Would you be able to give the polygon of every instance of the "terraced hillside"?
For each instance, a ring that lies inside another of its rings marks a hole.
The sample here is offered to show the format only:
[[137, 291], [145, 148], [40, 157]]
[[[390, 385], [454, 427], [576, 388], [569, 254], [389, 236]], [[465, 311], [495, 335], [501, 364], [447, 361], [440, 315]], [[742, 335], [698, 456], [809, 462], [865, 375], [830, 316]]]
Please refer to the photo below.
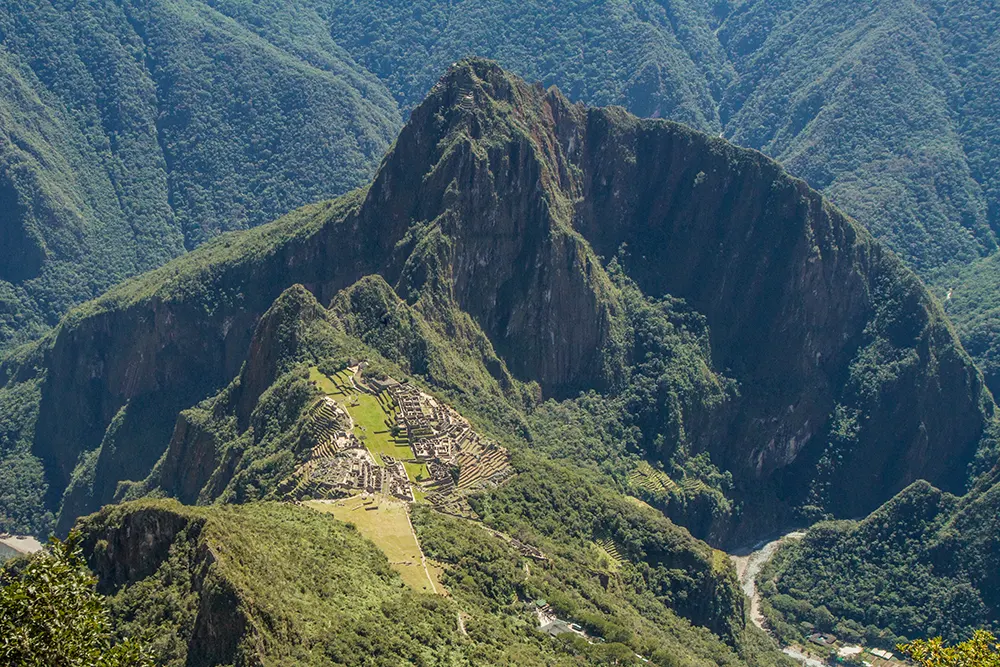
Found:
[[361, 373], [369, 362], [362, 362], [329, 376], [315, 367], [309, 369], [310, 381], [322, 395], [305, 412], [305, 432], [312, 449], [302, 453], [294, 473], [278, 485], [278, 497], [297, 499], [336, 498], [361, 494], [391, 498], [405, 502], [428, 501], [438, 508], [462, 515], [475, 516], [467, 502], [469, 494], [498, 486], [513, 475], [508, 450], [493, 441], [485, 441], [457, 411], [435, 398], [390, 377], [368, 378]]

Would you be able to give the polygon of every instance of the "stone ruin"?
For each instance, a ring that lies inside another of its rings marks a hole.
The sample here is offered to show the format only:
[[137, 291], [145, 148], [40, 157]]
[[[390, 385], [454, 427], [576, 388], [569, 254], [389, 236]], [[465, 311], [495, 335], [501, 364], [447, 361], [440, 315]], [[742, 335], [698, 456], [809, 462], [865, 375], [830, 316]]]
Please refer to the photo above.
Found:
[[[430, 502], [443, 511], [466, 516], [474, 514], [465, 497], [472, 492], [500, 484], [514, 474], [508, 451], [494, 442], [484, 440], [457, 411], [407, 383], [401, 383], [391, 378], [381, 379], [366, 377], [359, 382], [359, 367], [350, 383], [356, 389], [379, 397], [387, 395], [396, 417], [386, 421], [400, 437], [405, 437], [413, 453], [412, 463], [425, 464], [430, 478], [418, 484]], [[312, 409], [306, 434], [312, 444], [309, 458], [281, 488], [284, 493], [296, 498], [309, 494], [330, 497], [350, 495], [355, 492], [384, 493], [408, 502], [415, 502], [414, 483], [409, 480], [404, 462], [383, 454], [381, 466], [354, 433], [354, 424], [349, 412], [330, 396], [324, 396]]]

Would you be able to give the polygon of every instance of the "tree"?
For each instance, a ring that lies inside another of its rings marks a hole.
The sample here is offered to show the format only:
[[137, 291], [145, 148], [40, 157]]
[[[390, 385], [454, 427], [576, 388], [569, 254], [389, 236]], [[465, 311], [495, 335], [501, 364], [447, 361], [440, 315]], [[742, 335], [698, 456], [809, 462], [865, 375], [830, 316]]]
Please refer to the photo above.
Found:
[[1000, 643], [989, 631], [977, 630], [970, 639], [950, 647], [945, 646], [941, 637], [925, 640], [917, 640], [907, 644], [900, 644], [897, 648], [921, 667], [1000, 667]]
[[96, 580], [87, 568], [81, 552], [79, 534], [73, 532], [65, 542], [52, 538], [48, 550], [33, 556], [26, 562], [13, 561], [0, 571], [0, 664], [27, 667], [148, 667], [153, 664], [148, 652], [134, 640], [116, 641], [109, 612], [104, 597], [96, 593]]

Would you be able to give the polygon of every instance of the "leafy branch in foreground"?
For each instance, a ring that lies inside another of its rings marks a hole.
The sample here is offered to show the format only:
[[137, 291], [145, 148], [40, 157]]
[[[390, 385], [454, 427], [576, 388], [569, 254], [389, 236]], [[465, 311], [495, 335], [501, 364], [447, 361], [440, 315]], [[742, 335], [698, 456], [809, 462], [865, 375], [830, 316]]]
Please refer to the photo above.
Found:
[[96, 580], [88, 570], [81, 551], [79, 533], [72, 533], [65, 542], [52, 538], [48, 550], [24, 560], [11, 561], [0, 572], [0, 664], [28, 667], [146, 667], [154, 664], [146, 650], [132, 639], [116, 642], [105, 598], [96, 592]]
[[985, 630], [977, 630], [970, 639], [950, 647], [945, 646], [942, 637], [925, 640], [918, 640], [898, 646], [899, 651], [909, 657], [921, 667], [1000, 667], [1000, 644], [993, 634]]

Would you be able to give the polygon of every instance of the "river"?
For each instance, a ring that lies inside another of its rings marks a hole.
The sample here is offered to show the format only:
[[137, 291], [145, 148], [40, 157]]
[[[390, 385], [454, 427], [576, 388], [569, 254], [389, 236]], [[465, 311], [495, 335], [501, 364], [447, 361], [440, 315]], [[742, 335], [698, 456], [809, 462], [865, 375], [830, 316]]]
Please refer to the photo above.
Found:
[[[775, 539], [761, 541], [752, 547], [738, 550], [730, 556], [735, 565], [742, 589], [750, 601], [751, 619], [760, 629], [770, 634], [764, 624], [764, 617], [760, 610], [760, 595], [757, 589], [756, 578], [764, 566], [774, 555], [783, 542], [802, 539], [806, 533], [799, 530], [788, 530]], [[811, 667], [825, 667], [822, 662], [810, 657], [793, 647], [782, 647], [782, 652], [790, 657]]]

